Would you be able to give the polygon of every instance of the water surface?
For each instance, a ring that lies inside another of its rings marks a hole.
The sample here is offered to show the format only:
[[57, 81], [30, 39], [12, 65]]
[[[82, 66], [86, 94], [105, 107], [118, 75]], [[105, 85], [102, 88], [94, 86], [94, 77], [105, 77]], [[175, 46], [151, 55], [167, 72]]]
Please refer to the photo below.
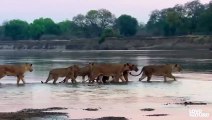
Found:
[[[33, 64], [34, 71], [31, 73], [26, 73], [25, 80], [27, 84], [23, 86], [16, 86], [16, 77], [5, 77], [1, 79], [0, 92], [1, 96], [0, 101], [0, 112], [5, 111], [10, 112], [19, 110], [25, 108], [65, 107], [66, 107], [73, 118], [95, 117], [88, 112], [82, 110], [86, 108], [99, 108], [99, 114], [94, 116], [102, 116], [114, 114], [115, 115], [124, 115], [128, 111], [135, 111], [135, 114], [127, 114], [132, 118], [136, 114], [139, 114], [139, 110], [146, 107], [150, 107], [158, 109], [167, 108], [171, 109], [174, 108], [179, 108], [179, 105], [164, 106], [164, 104], [186, 101], [202, 101], [211, 104], [212, 100], [211, 92], [212, 90], [212, 52], [203, 50], [185, 51], [181, 50], [173, 51], [175, 50], [166, 51], [156, 50], [148, 51], [150, 50], [130, 51], [48, 51], [33, 51], [23, 50], [19, 51], [0, 51], [0, 64], [8, 64], [31, 63]], [[91, 62], [100, 63], [132, 63], [138, 65], [139, 69], [146, 65], [155, 64], [177, 63], [183, 65], [183, 72], [173, 74], [177, 77], [177, 81], [172, 81], [170, 78], [168, 83], [163, 83], [163, 78], [159, 77], [153, 77], [151, 83], [143, 82], [138, 82], [139, 77], [134, 77], [130, 76], [130, 82], [127, 84], [113, 85], [115, 84], [101, 85], [93, 84], [95, 85], [81, 84], [81, 77], [77, 77], [78, 84], [74, 85], [70, 84], [59, 84], [55, 85], [51, 84], [40, 84], [40, 80], [46, 80], [50, 69], [61, 67], [65, 67], [76, 64], [83, 66]], [[84, 116], [83, 116], [79, 113], [84, 113]]]

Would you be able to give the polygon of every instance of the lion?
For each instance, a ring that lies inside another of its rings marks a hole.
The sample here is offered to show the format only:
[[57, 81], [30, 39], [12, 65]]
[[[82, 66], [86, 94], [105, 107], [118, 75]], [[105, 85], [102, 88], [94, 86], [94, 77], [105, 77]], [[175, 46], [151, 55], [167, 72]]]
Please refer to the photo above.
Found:
[[24, 73], [28, 71], [32, 72], [33, 71], [32, 64], [26, 63], [27, 64], [13, 65], [0, 65], [0, 79], [4, 77], [5, 76], [16, 76], [17, 78], [17, 84], [18, 86], [21, 79], [24, 85], [25, 84], [24, 75]]
[[56, 80], [57, 81], [59, 77], [65, 77], [65, 79], [63, 80], [66, 84], [70, 78], [72, 82], [72, 83], [76, 83], [77, 71], [78, 73], [79, 69], [78, 65], [74, 65], [66, 68], [58, 68], [50, 70], [47, 80], [45, 82], [41, 81], [41, 83], [47, 83], [51, 80], [53, 79], [53, 84], [56, 84]]
[[[79, 68], [80, 69], [76, 72], [75, 77], [82, 76], [83, 81], [82, 81], [84, 84], [85, 80], [85, 76], [89, 76], [87, 77], [90, 78], [91, 69], [91, 65], [95, 64], [93, 63], [89, 63], [89, 64], [83, 67]], [[59, 83], [65, 83], [65, 80], [64, 80]]]
[[[123, 76], [126, 81], [127, 83], [128, 81], [128, 75], [129, 71], [133, 71], [137, 72], [139, 70], [137, 66], [138, 65], [130, 64], [128, 62], [129, 70], [127, 70], [123, 72]], [[108, 81], [110, 76], [102, 76], [102, 78], [98, 77], [97, 80], [98, 81], [101, 79], [103, 83], [107, 83], [105, 82]], [[112, 77], [113, 79], [113, 76]]]
[[173, 78], [175, 82], [176, 80], [176, 79], [172, 74], [172, 72], [178, 72], [182, 71], [182, 67], [180, 65], [176, 64], [167, 64], [165, 65], [152, 65], [144, 66], [141, 71], [138, 75], [134, 75], [130, 73], [133, 76], [138, 76], [142, 73], [143, 73], [141, 77], [140, 76], [139, 81], [141, 81], [145, 78], [147, 77], [147, 82], [150, 82], [152, 75], [159, 76], [163, 76], [164, 78], [164, 82], [168, 81], [167, 80], [166, 77]]
[[121, 82], [126, 82], [126, 81], [123, 77], [123, 72], [125, 71], [129, 71], [130, 69], [130, 67], [128, 63], [125, 64], [96, 64], [92, 65], [91, 72], [91, 74], [89, 82], [92, 82], [93, 83], [95, 79], [96, 78], [100, 76], [112, 76], [114, 77], [114, 81], [117, 82], [118, 82], [120, 78], [123, 81]]

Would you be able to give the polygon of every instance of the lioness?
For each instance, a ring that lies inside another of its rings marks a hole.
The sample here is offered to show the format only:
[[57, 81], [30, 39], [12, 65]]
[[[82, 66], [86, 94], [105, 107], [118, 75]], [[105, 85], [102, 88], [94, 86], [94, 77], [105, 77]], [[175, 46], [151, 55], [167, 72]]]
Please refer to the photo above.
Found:
[[[76, 72], [75, 77], [79, 76], [82, 76], [83, 81], [82, 81], [84, 84], [85, 80], [85, 76], [89, 76], [87, 77], [90, 78], [91, 69], [91, 65], [95, 64], [93, 63], [89, 63], [89, 64], [83, 67], [79, 68], [80, 69]], [[65, 80], [64, 80], [59, 83], [65, 83]], [[76, 79], [77, 78], [75, 78], [75, 79]]]
[[[53, 84], [56, 84], [56, 80], [57, 81], [59, 77], [64, 77], [66, 78], [62, 81], [67, 82], [68, 82], [69, 79], [73, 80], [72, 81], [72, 83], [76, 83], [76, 80], [75, 80], [78, 70], [79, 72], [79, 67], [76, 65], [71, 66], [66, 68], [58, 68], [50, 70], [47, 80], [46, 79], [45, 83], [49, 83], [47, 82], [53, 79], [53, 81], [54, 79]], [[42, 80], [41, 83], [44, 83]]]
[[152, 76], [152, 75], [159, 76], [163, 76], [164, 78], [164, 82], [168, 81], [166, 79], [166, 77], [173, 78], [175, 81], [176, 79], [172, 74], [172, 72], [176, 72], [176, 71], [180, 72], [182, 69], [180, 65], [176, 64], [167, 64], [165, 65], [152, 65], [144, 66], [141, 71], [138, 75], [133, 75], [130, 73], [132, 76], [138, 76], [143, 72], [142, 76], [141, 77], [140, 79], [139, 77], [139, 81], [140, 81], [147, 77], [147, 81], [150, 82], [150, 80]]
[[27, 64], [15, 65], [0, 65], [0, 79], [4, 77], [5, 76], [16, 76], [17, 78], [17, 84], [18, 86], [21, 79], [24, 85], [25, 84], [24, 77], [24, 73], [28, 71], [32, 72], [33, 71], [32, 64], [25, 63]]
[[95, 78], [97, 78], [99, 76], [112, 76], [114, 77], [114, 81], [117, 82], [119, 81], [119, 77], [122, 81], [123, 82], [127, 81], [125, 80], [124, 80], [123, 76], [123, 72], [125, 71], [129, 71], [130, 69], [128, 62], [127, 64], [96, 64], [92, 65], [91, 76], [89, 82], [94, 82]]
[[[126, 81], [127, 83], [128, 81], [128, 75], [129, 71], [133, 71], [137, 72], [138, 71], [138, 67], [136, 65], [132, 64], [129, 64], [128, 62], [129, 70], [124, 71], [123, 74], [124, 78]], [[107, 79], [108, 81], [110, 76], [102, 76], [102, 78], [101, 78], [103, 83], [106, 83]], [[98, 76], [97, 80], [100, 79]], [[112, 77], [113, 77], [113, 76], [112, 75]]]

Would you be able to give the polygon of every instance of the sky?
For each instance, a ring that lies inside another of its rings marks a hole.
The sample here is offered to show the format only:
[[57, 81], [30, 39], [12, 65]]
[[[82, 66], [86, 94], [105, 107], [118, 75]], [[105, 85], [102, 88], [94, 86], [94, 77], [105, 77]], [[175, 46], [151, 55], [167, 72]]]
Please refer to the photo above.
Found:
[[[6, 21], [13, 19], [19, 19], [24, 20], [30, 23], [31, 22], [35, 19], [42, 17], [47, 18], [47, 17], [52, 19], [56, 22], [60, 22], [64, 20], [72, 20], [72, 18], [78, 14], [86, 14], [86, 12], [92, 9], [96, 10], [99, 9], [104, 8], [115, 14], [116, 18], [123, 14], [127, 14], [132, 16], [136, 18], [140, 22], [146, 23], [148, 21], [149, 17], [149, 16], [153, 10], [157, 9], [161, 10], [161, 9], [175, 6], [177, 4], [183, 4], [188, 2], [192, 0], [0, 0], [0, 24], [1, 24]], [[201, 3], [209, 3], [210, 0], [200, 0]]]

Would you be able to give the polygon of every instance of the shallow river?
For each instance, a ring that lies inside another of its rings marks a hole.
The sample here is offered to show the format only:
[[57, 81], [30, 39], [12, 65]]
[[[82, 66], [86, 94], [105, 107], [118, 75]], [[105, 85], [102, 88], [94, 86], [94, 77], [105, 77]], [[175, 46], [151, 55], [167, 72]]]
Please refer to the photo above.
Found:
[[[172, 51], [147, 50], [141, 51], [29, 51], [0, 51], [0, 64], [32, 63], [34, 71], [31, 73], [29, 72], [25, 74], [25, 80], [27, 84], [23, 86], [16, 86], [16, 77], [5, 77], [1, 79], [0, 92], [0, 112], [8, 112], [20, 110], [24, 108], [34, 108], [57, 107], [65, 107], [69, 108], [66, 112], [70, 113], [71, 118], [87, 118], [107, 116], [109, 115], [124, 116], [133, 119], [139, 119], [140, 109], [148, 107], [155, 108], [157, 110], [163, 109], [171, 111], [174, 109], [185, 107], [174, 104], [169, 106], [165, 105], [184, 101], [198, 101], [210, 104], [212, 103], [212, 97], [211, 93], [212, 89], [212, 52], [204, 50], [182, 51], [184, 50]], [[110, 85], [101, 85], [93, 84], [95, 85], [81, 84], [81, 77], [77, 77], [78, 84], [74, 85], [70, 84], [59, 84], [55, 85], [51, 84], [40, 84], [40, 80], [46, 80], [49, 70], [54, 68], [65, 67], [75, 64], [82, 66], [91, 62], [102, 63], [132, 63], [138, 65], [139, 69], [146, 65], [155, 64], [177, 63], [182, 65], [183, 69], [182, 73], [173, 73], [177, 77], [177, 81], [172, 81], [170, 78], [168, 83], [163, 83], [163, 78], [159, 77], [153, 77], [151, 83], [144, 82], [138, 82], [139, 77], [130, 76], [129, 78], [130, 82], [128, 84]], [[98, 115], [93, 112], [82, 111], [86, 108], [98, 108], [99, 110]], [[212, 110], [210, 107], [205, 110]]]

